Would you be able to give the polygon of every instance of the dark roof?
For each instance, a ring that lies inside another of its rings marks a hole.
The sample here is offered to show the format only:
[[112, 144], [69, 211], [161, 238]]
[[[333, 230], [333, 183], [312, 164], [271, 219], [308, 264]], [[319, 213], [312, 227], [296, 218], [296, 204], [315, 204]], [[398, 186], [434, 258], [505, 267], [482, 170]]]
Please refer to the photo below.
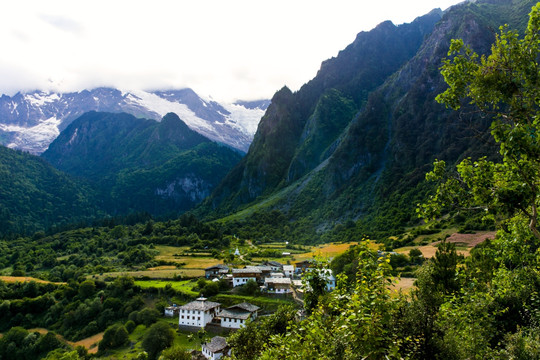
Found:
[[270, 261], [267, 261], [264, 263], [270, 266], [281, 267], [284, 265], [278, 262], [273, 260]]
[[227, 343], [225, 338], [220, 336], [216, 336], [212, 338], [210, 342], [205, 344], [205, 345], [209, 351], [210, 350], [212, 353], [216, 353], [221, 352], [227, 347]]
[[216, 269], [223, 270], [228, 270], [228, 266], [221, 264], [216, 264], [218, 265], [211, 266], [207, 268], [205, 268], [205, 271]]
[[179, 308], [182, 310], [191, 310], [206, 311], [219, 306], [222, 305], [219, 303], [208, 301], [204, 298], [198, 298], [196, 300], [184, 305]]
[[254, 266], [249, 265], [245, 267], [247, 268], [245, 269], [258, 269], [263, 272], [271, 272], [272, 270], [271, 266], [258, 265]]
[[217, 316], [221, 318], [229, 318], [246, 320], [250, 317], [252, 313], [247, 311], [239, 311], [235, 310], [223, 309]]
[[240, 309], [250, 312], [254, 312], [260, 309], [261, 308], [257, 306], [246, 302], [242, 302], [242, 303], [237, 304], [227, 308], [229, 310], [237, 308]]

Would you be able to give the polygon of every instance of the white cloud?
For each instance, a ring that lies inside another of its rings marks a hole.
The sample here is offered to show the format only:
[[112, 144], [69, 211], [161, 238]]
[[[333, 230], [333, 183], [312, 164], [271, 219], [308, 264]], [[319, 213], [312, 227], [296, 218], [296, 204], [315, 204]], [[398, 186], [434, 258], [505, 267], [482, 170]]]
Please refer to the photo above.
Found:
[[131, 89], [143, 89], [191, 87], [202, 95], [212, 95], [215, 99], [240, 99], [268, 98], [285, 84], [295, 90], [315, 75], [322, 61], [333, 56], [352, 42], [358, 32], [371, 29], [384, 20], [391, 20], [397, 24], [408, 22], [436, 7], [447, 8], [458, 0], [383, 0], [372, 2], [353, 0], [320, 1], [316, 0], [280, 0], [264, 1], [242, 0], [209, 0], [187, 1], [182, 0], [128, 1], [123, 0], [82, 2], [74, 1], [36, 1], [9, 2], [0, 14], [0, 41], [3, 51], [0, 60], [0, 93], [7, 93], [34, 88], [72, 91], [95, 86], [113, 86]]

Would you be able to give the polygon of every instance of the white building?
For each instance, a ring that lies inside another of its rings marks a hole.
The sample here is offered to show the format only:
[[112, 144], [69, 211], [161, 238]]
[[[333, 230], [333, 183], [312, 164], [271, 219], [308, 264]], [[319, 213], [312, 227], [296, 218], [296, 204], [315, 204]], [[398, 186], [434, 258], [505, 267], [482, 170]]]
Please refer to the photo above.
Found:
[[221, 304], [214, 302], [207, 301], [207, 299], [201, 297], [194, 301], [180, 307], [179, 310], [179, 326], [183, 326], [204, 327], [220, 312], [220, 308]]
[[268, 266], [270, 266], [273, 272], [281, 272], [283, 268], [283, 264], [273, 260], [269, 261], [267, 261], [263, 262], [263, 265]]
[[270, 293], [283, 294], [290, 293], [292, 292], [291, 283], [291, 279], [289, 278], [266, 278], [265, 281], [265, 286]]
[[166, 307], [164, 310], [164, 315], [168, 317], [172, 317], [179, 314], [179, 307], [174, 304], [173, 305], [173, 306]]
[[249, 303], [245, 302], [235, 305], [221, 311], [218, 316], [221, 320], [221, 327], [228, 328], [235, 328], [237, 329], [245, 326], [246, 321], [249, 319], [253, 320], [257, 318], [259, 307]]
[[285, 277], [287, 277], [292, 278], [294, 274], [295, 270], [294, 265], [283, 265], [283, 270]]
[[254, 281], [258, 282], [261, 277], [262, 272], [259, 268], [251, 267], [253, 268], [237, 269], [232, 269], [233, 281], [233, 287], [244, 285], [250, 280], [254, 280]]
[[326, 281], [326, 289], [327, 291], [331, 291], [335, 289], [336, 285], [336, 279], [333, 275], [333, 274], [332, 270], [328, 269], [326, 269], [325, 274], [324, 272], [323, 277]]
[[202, 352], [205, 357], [210, 360], [216, 360], [221, 358], [225, 355], [229, 355], [230, 351], [227, 343], [225, 338], [220, 336], [214, 336], [209, 343], [204, 343], [202, 346]]
[[205, 276], [207, 279], [220, 278], [224, 276], [228, 273], [229, 269], [228, 266], [221, 264], [216, 264], [218, 265], [211, 266], [205, 269]]

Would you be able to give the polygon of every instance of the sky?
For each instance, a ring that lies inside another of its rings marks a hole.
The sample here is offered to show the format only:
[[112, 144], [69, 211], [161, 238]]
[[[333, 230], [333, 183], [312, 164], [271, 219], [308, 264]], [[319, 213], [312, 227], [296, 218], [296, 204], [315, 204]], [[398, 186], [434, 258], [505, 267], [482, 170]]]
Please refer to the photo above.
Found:
[[147, 90], [191, 88], [203, 96], [209, 96], [219, 101], [268, 99], [284, 85], [295, 91], [315, 76], [323, 60], [337, 56], [338, 52], [354, 41], [357, 33], [370, 30], [383, 21], [390, 20], [397, 25], [410, 22], [436, 8], [446, 9], [462, 0], [331, 0], [145, 0], [42, 1], [19, 0], [2, 3], [0, 14], [0, 93], [12, 96], [19, 91], [37, 90], [67, 92], [106, 86], [127, 90]]

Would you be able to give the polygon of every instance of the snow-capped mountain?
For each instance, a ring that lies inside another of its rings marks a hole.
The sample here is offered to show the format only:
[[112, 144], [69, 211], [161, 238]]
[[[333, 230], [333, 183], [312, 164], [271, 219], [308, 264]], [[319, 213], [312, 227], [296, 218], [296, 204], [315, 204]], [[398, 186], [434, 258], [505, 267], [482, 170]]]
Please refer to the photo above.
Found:
[[37, 91], [26, 93], [18, 93], [12, 97], [3, 94], [0, 98], [0, 144], [32, 153], [39, 154], [46, 150], [50, 143], [74, 120], [87, 111], [125, 112], [133, 115], [158, 121], [167, 113], [174, 112], [192, 129], [215, 141], [223, 143], [245, 152], [248, 150], [260, 120], [269, 104], [267, 100], [252, 102], [240, 102], [228, 104], [221, 104], [208, 98], [204, 99], [188, 88], [177, 90], [148, 92], [144, 91], [125, 91], [109, 88], [96, 88], [96, 89], [70, 93], [52, 93]]

